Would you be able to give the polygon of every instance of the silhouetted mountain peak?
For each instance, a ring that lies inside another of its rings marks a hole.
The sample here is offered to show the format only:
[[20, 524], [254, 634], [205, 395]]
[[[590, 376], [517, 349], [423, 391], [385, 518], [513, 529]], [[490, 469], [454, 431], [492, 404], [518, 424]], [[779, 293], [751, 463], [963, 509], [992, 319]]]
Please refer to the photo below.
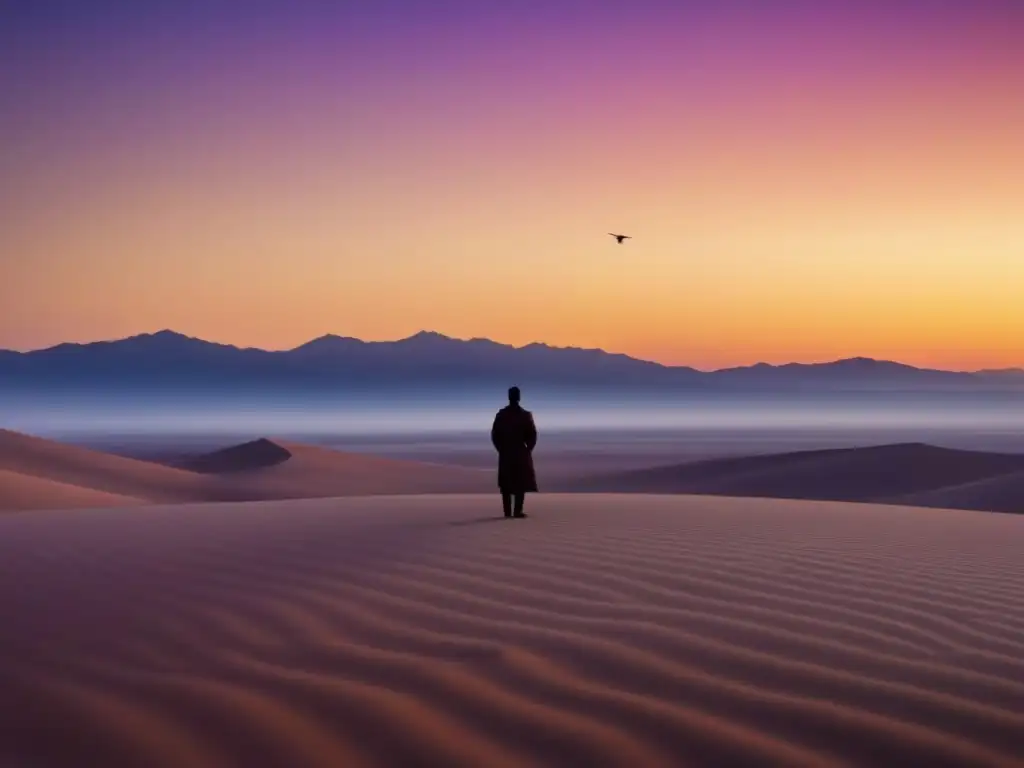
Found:
[[202, 349], [228, 351], [237, 351], [241, 348], [232, 345], [209, 341], [170, 330], [162, 330], [152, 333], [141, 334], [105, 343], [111, 346], [142, 348], [158, 351], [167, 350], [195, 350]]
[[660, 364], [629, 357], [620, 353], [610, 352], [596, 348], [592, 348], [573, 346], [559, 346], [551, 345], [541, 342], [531, 342], [520, 349], [553, 354], [564, 353], [572, 354], [577, 356], [581, 355], [597, 355], [606, 356], [609, 358], [631, 359], [641, 363], [648, 363], [656, 365]]
[[979, 374], [989, 376], [1020, 376], [1024, 375], [1024, 369], [1020, 368], [1000, 368], [998, 369], [983, 369], [976, 372]]
[[179, 348], [204, 346], [209, 347], [235, 348], [231, 345], [225, 345], [207, 341], [169, 330], [162, 330], [153, 333], [137, 335], [111, 343], [138, 346], [148, 345], [169, 348], [175, 347]]
[[852, 357], [838, 360], [824, 364], [839, 368], [866, 370], [892, 369], [921, 370], [915, 367], [905, 364], [892, 361], [882, 360], [866, 357]]
[[422, 330], [410, 336], [399, 340], [398, 343], [409, 344], [425, 344], [448, 343], [453, 342], [462, 344], [461, 340], [456, 339], [435, 331]]
[[224, 346], [208, 342], [169, 330], [162, 330], [151, 333], [144, 333], [122, 338], [82, 343], [70, 342], [59, 344], [41, 351], [47, 351], [81, 349], [99, 349], [145, 347], [156, 348], [166, 348], [172, 346], [180, 347], [190, 345]]
[[[917, 371], [925, 372], [929, 371], [902, 363], [866, 357], [851, 357], [817, 363], [807, 363], [795, 362], [780, 364], [760, 362], [747, 366], [732, 367], [714, 372], [724, 374], [741, 374], [745, 372], [772, 373], [803, 373], [813, 371], [825, 372], [829, 371], [855, 373], [882, 373], [898, 371], [909, 372]], [[934, 371], [934, 373], [954, 373], [949, 371]]]
[[333, 334], [325, 334], [301, 345], [292, 349], [291, 352], [298, 352], [303, 351], [308, 352], [313, 351], [320, 352], [341, 351], [350, 349], [354, 347], [359, 347], [363, 346], [367, 343], [357, 338], [349, 337], [345, 337]]

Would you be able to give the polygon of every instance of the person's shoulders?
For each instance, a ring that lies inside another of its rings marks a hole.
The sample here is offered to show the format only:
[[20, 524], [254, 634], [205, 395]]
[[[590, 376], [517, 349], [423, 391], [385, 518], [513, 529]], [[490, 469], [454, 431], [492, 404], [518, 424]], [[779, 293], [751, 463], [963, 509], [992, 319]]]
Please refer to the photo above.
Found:
[[497, 413], [514, 413], [522, 415], [528, 415], [532, 416], [532, 412], [524, 408], [520, 405], [512, 404], [508, 404], [499, 409]]

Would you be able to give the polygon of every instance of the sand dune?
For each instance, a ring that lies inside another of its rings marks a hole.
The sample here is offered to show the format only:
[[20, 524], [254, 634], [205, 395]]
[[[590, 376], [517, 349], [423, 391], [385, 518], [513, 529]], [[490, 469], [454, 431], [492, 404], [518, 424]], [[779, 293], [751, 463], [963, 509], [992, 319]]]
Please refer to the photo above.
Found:
[[1014, 472], [1008, 474], [899, 497], [891, 499], [896, 503], [945, 508], [985, 510], [1014, 513], [1024, 513], [1024, 472]]
[[979, 513], [796, 501], [632, 496], [538, 496], [525, 522], [495, 519], [493, 494], [186, 506], [93, 512], [43, 512], [0, 519], [0, 764], [157, 766], [738, 766], [1012, 766], [1024, 761], [1024, 518]]
[[816, 450], [706, 460], [668, 466], [590, 476], [565, 483], [565, 490], [600, 492], [653, 493], [677, 493], [852, 501], [884, 501], [898, 499], [911, 504], [921, 494], [952, 486], [994, 478], [1024, 470], [1024, 455], [951, 449], [915, 443], [856, 448]]
[[[179, 468], [117, 456], [0, 429], [0, 468], [22, 476], [101, 493], [113, 494], [106, 506], [113, 506], [116, 498], [136, 499], [140, 503], [161, 503], [331, 497], [353, 495], [483, 492], [493, 490], [496, 477], [492, 471], [362, 455], [280, 441], [258, 440], [200, 457]], [[81, 506], [73, 494], [50, 492], [35, 499], [28, 496], [26, 481], [0, 483], [0, 509]]]
[[36, 509], [85, 508], [97, 508], [136, 505], [143, 503], [140, 499], [75, 486], [51, 480], [0, 469], [0, 511]]
[[277, 465], [289, 460], [293, 457], [292, 453], [277, 443], [265, 438], [261, 438], [253, 441], [231, 446], [187, 460], [181, 464], [182, 468], [205, 474], [218, 474], [251, 471]]
[[[218, 501], [249, 501], [372, 495], [414, 495], [428, 493], [494, 493], [494, 470], [373, 456], [263, 438], [190, 459], [175, 467], [117, 456], [0, 429], [0, 469], [13, 474], [0, 483], [0, 509], [26, 509]], [[594, 493], [684, 494], [849, 501], [1012, 512], [1024, 512], [1024, 455], [959, 450], [914, 443], [852, 448], [830, 449], [722, 458], [564, 479], [554, 474], [547, 485], [556, 491]]]
[[222, 479], [251, 494], [253, 498], [303, 498], [354, 495], [482, 492], [496, 489], [494, 470], [483, 470], [372, 456], [277, 440], [264, 439], [198, 460], [193, 466], [222, 465]]
[[6, 430], [0, 430], [0, 468], [14, 472], [86, 489], [146, 500], [150, 502], [181, 502], [213, 500], [219, 498], [218, 489], [205, 478], [194, 473], [154, 463], [122, 457]]

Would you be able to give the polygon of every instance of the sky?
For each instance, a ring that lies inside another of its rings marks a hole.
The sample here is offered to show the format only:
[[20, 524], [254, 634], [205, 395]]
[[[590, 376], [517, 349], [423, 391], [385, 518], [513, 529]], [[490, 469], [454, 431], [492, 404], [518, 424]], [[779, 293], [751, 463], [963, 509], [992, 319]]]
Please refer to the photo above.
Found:
[[[461, 338], [592, 347], [702, 368], [868, 356], [956, 370], [1024, 365], [1024, 7], [1018, 0], [843, 2], [522, 0], [517, 3], [401, 0], [63, 1], [0, 3], [0, 348], [27, 349], [170, 329], [219, 342], [281, 350], [329, 332], [372, 340], [402, 338], [425, 328]], [[633, 235], [620, 246], [607, 232]]]

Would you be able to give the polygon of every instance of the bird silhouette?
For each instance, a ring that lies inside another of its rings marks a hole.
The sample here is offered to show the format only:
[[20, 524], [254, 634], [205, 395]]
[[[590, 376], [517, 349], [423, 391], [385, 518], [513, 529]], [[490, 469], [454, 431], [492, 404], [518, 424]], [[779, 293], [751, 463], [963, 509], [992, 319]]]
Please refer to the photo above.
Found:
[[610, 235], [616, 238], [617, 242], [620, 244], [626, 239], [631, 239], [631, 236], [623, 235], [622, 234], [608, 233]]

